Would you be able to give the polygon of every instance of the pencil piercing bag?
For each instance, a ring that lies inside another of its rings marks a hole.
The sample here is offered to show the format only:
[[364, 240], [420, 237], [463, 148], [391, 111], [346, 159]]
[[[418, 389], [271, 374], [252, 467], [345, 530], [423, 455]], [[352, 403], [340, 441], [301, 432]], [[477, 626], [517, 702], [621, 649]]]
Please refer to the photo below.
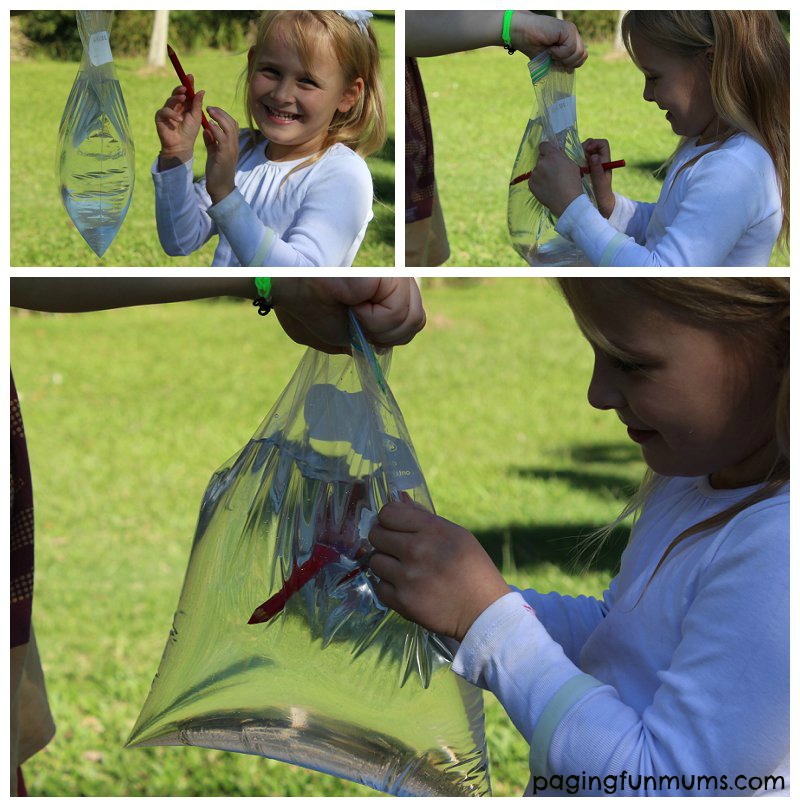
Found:
[[[509, 187], [507, 218], [509, 234], [513, 247], [530, 266], [574, 266], [589, 265], [588, 258], [574, 243], [558, 234], [555, 229], [557, 220], [549, 210], [537, 200], [528, 187], [528, 180], [538, 160], [540, 142], [549, 141], [558, 147], [579, 166], [585, 166], [585, 156], [578, 133], [574, 72], [554, 62], [547, 50], [527, 63], [536, 99], [515, 160]], [[584, 176], [582, 180], [583, 190], [595, 204], [590, 177]]]
[[125, 218], [132, 198], [134, 183], [134, 148], [126, 107], [116, 72], [109, 43], [109, 34], [113, 17], [113, 11], [77, 11], [76, 17], [83, 48], [82, 60], [63, 113], [58, 134], [57, 174], [62, 202], [75, 227], [98, 257], [102, 257], [117, 234]]
[[481, 692], [451, 671], [451, 654], [441, 639], [386, 608], [374, 595], [374, 579], [365, 562], [369, 549], [368, 534], [383, 504], [407, 497], [433, 512], [431, 499], [400, 411], [386, 381], [391, 352], [376, 356], [351, 314], [352, 355], [330, 355], [308, 349], [287, 387], [248, 444], [213, 474], [204, 495], [185, 579], [170, 634], [152, 686], [127, 746], [192, 745], [265, 756], [345, 778], [394, 795], [451, 796], [490, 795]]

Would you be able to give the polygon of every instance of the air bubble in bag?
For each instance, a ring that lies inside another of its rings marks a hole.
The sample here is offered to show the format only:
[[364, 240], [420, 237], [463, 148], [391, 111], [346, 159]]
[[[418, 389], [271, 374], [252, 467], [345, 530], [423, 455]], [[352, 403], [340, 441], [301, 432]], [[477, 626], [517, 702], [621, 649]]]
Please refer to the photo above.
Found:
[[328, 355], [309, 349], [284, 392], [249, 443], [213, 475], [204, 496], [188, 567], [174, 621], [155, 680], [129, 739], [128, 746], [192, 745], [265, 756], [346, 778], [394, 795], [439, 796], [490, 795], [481, 692], [450, 671], [451, 653], [444, 641], [387, 609], [375, 596], [371, 574], [363, 563], [370, 528], [384, 503], [406, 496], [433, 512], [433, 506], [403, 419], [386, 380], [390, 353], [377, 358], [353, 320], [353, 355]]
[[[538, 161], [540, 143], [547, 140], [559, 147], [579, 166], [585, 165], [585, 157], [577, 129], [576, 102], [574, 91], [574, 72], [554, 63], [547, 50], [527, 63], [536, 99], [518, 151], [511, 177], [508, 200], [507, 217], [509, 233], [513, 247], [530, 266], [583, 266], [590, 265], [587, 257], [574, 243], [558, 234], [555, 229], [557, 220], [549, 210], [540, 203], [530, 191], [527, 179]], [[594, 198], [590, 179], [584, 176], [582, 183], [584, 191], [594, 203]]]
[[63, 113], [58, 136], [57, 173], [62, 201], [73, 223], [94, 252], [101, 258], [117, 234], [128, 211], [134, 187], [134, 147], [129, 125], [127, 111], [115, 69], [109, 44], [109, 33], [113, 15], [112, 11], [77, 11], [76, 16], [83, 48], [82, 61]]

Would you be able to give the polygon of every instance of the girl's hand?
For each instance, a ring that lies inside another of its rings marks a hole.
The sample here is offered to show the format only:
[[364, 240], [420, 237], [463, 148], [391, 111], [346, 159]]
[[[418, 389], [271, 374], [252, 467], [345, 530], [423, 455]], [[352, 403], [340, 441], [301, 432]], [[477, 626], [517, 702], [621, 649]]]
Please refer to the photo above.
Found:
[[239, 128], [237, 122], [222, 109], [215, 107], [208, 107], [209, 115], [217, 125], [212, 127], [214, 135], [204, 129], [203, 134], [208, 153], [206, 168], [206, 189], [215, 204], [223, 199], [235, 189], [235, 171], [239, 155]]
[[612, 171], [602, 169], [601, 164], [611, 161], [610, 149], [608, 141], [603, 139], [587, 139], [582, 143], [586, 157], [587, 164], [590, 168], [590, 176], [599, 211], [605, 218], [609, 218], [614, 209], [615, 200], [612, 188]]
[[513, 47], [523, 52], [530, 58], [548, 48], [553, 59], [569, 68], [579, 67], [586, 61], [588, 54], [575, 25], [556, 18], [524, 11], [515, 11], [511, 19], [511, 43]]
[[528, 182], [531, 193], [558, 218], [568, 205], [583, 192], [579, 167], [560, 149], [551, 143], [545, 141], [540, 144], [540, 156]]
[[[161, 143], [161, 151], [159, 157], [159, 169], [163, 170], [192, 160], [194, 143], [201, 125], [202, 105], [204, 91], [197, 92], [191, 104], [187, 103], [186, 87], [180, 86], [174, 89], [172, 94], [155, 116], [156, 129]], [[192, 79], [191, 75], [186, 78]]]
[[375, 586], [376, 593], [385, 604], [405, 617], [432, 631], [461, 641], [477, 617], [492, 603], [509, 592], [509, 587], [475, 537], [466, 530], [408, 501], [388, 503], [378, 514], [378, 523], [370, 533], [370, 541], [375, 549], [368, 566], [380, 579]]

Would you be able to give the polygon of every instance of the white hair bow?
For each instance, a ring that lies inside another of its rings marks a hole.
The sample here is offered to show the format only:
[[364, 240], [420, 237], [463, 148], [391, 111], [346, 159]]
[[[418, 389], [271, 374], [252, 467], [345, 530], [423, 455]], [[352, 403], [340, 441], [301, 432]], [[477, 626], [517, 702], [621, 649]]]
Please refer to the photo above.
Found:
[[363, 10], [337, 10], [336, 12], [346, 19], [356, 24], [362, 33], [366, 34], [369, 21], [373, 16], [371, 12]]

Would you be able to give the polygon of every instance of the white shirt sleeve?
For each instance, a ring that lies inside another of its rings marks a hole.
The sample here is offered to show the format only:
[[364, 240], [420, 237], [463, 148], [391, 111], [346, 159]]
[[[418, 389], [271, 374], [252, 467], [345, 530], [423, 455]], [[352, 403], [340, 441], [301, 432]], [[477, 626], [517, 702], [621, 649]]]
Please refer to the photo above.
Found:
[[614, 192], [615, 200], [615, 206], [608, 221], [614, 228], [632, 237], [640, 245], [645, 244], [648, 226], [657, 204], [635, 201]]
[[[636, 210], [621, 211], [617, 223], [624, 222], [626, 231], [622, 232], [598, 212], [584, 194], [572, 201], [559, 220], [556, 229], [560, 234], [576, 243], [596, 266], [721, 266], [744, 233], [757, 219], [761, 198], [753, 189], [761, 187], [762, 179], [748, 162], [720, 151], [707, 154], [683, 172], [682, 195], [675, 214], [656, 239], [643, 246], [641, 221], [636, 221]], [[626, 232], [637, 235], [639, 239], [627, 236]], [[681, 192], [674, 186], [670, 193]]]
[[[741, 517], [714, 549], [714, 556], [698, 577], [698, 588], [683, 620], [681, 638], [668, 668], [658, 673], [660, 684], [652, 701], [641, 714], [621, 701], [616, 689], [587, 675], [569, 660], [518, 592], [508, 594], [489, 607], [470, 628], [454, 659], [453, 670], [473, 683], [493, 691], [531, 747], [532, 776], [570, 775], [611, 776], [621, 785], [632, 776], [712, 776], [702, 794], [733, 793], [737, 776], [767, 776], [782, 765], [789, 745], [789, 590], [787, 526], [763, 517], [763, 511]], [[698, 794], [677, 784], [666, 791], [671, 795]]]
[[156, 221], [160, 243], [167, 254], [173, 256], [188, 255], [200, 248], [218, 231], [207, 211], [212, 203], [202, 184], [193, 182], [193, 159], [182, 165], [162, 171], [158, 170], [157, 161], [153, 164], [152, 173], [155, 190]]
[[356, 238], [363, 228], [371, 212], [372, 200], [372, 179], [366, 164], [361, 160], [335, 159], [319, 165], [290, 227], [280, 237], [262, 222], [237, 190], [209, 209], [208, 213], [228, 241], [242, 266], [294, 267], [299, 266], [342, 266]]
[[603, 600], [586, 596], [570, 597], [554, 592], [543, 594], [531, 589], [519, 591], [524, 599], [533, 609], [550, 636], [562, 647], [567, 657], [577, 665], [581, 650], [586, 641], [608, 612], [613, 596], [616, 580], [612, 582]]

